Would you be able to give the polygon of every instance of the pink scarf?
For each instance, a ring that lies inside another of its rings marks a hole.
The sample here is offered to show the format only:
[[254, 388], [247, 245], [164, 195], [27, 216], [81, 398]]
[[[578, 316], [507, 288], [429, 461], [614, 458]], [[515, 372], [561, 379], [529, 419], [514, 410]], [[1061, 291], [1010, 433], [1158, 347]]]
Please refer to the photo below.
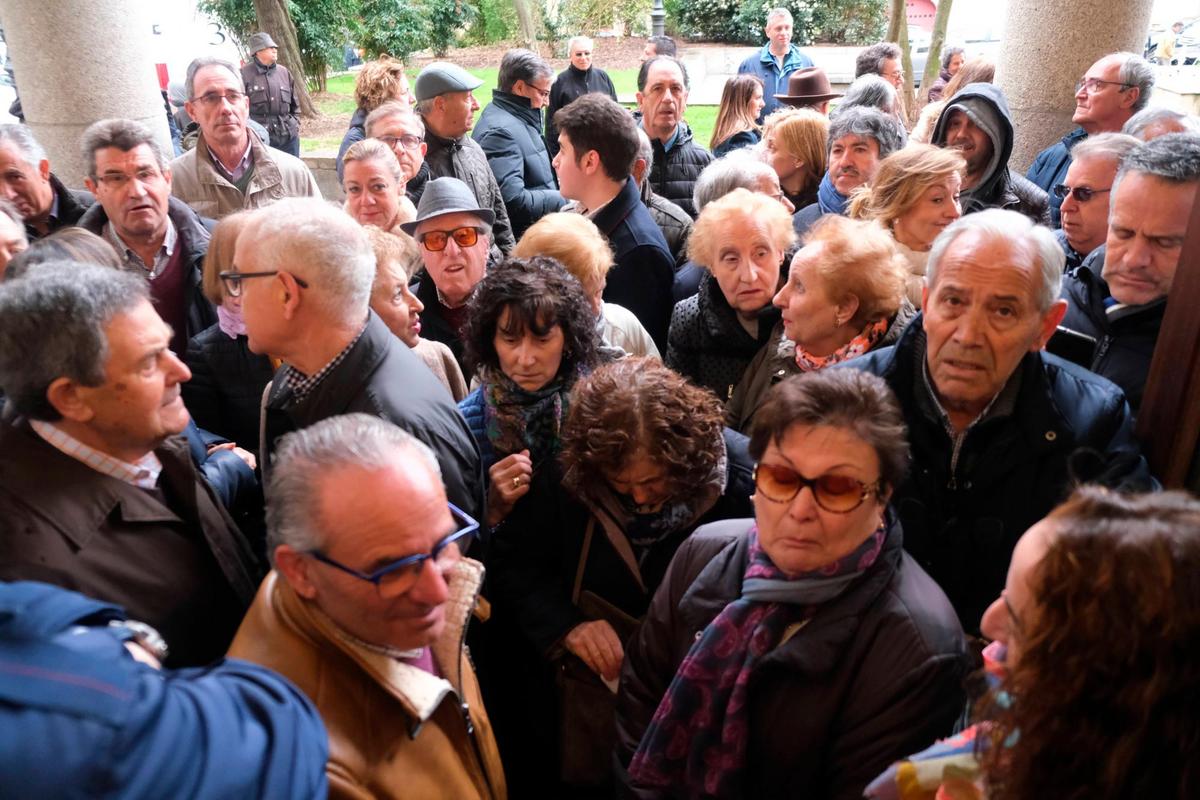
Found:
[[868, 326], [843, 347], [826, 356], [816, 356], [807, 352], [798, 343], [795, 348], [795, 359], [797, 365], [801, 372], [815, 371], [834, 364], [852, 359], [869, 351], [883, 338], [889, 327], [889, 320], [884, 318]]
[[240, 310], [232, 310], [227, 308], [222, 304], [217, 306], [218, 323], [221, 331], [227, 335], [230, 339], [235, 339], [240, 335], [246, 335], [246, 330], [242, 313]]

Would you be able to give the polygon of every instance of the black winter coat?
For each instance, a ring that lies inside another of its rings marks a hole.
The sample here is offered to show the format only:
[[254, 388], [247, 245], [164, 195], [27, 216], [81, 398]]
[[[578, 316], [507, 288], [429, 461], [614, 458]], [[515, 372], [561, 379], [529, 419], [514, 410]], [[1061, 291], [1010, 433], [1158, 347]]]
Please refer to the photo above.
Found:
[[269, 357], [249, 352], [247, 336], [231, 338], [214, 325], [190, 339], [185, 359], [193, 377], [181, 386], [183, 400], [193, 418], [200, 427], [217, 434], [256, 454], [259, 449], [259, 426], [262, 395], [274, 372]]
[[1027, 179], [1043, 190], [1048, 193], [1051, 222], [1051, 227], [1058, 229], [1061, 225], [1061, 206], [1062, 200], [1052, 193], [1053, 186], [1064, 182], [1067, 170], [1072, 162], [1071, 151], [1075, 144], [1087, 137], [1087, 133], [1081, 128], [1077, 128], [1063, 137], [1061, 141], [1050, 146], [1038, 154], [1026, 175]]
[[674, 274], [674, 260], [660, 230], [641, 200], [638, 188], [630, 176], [618, 195], [598, 212], [593, 220], [600, 232], [606, 236], [614, 252], [614, 266], [608, 274], [603, 300], [623, 306], [633, 312], [662, 352], [666, 349], [667, 336], [673, 303], [671, 293]]
[[483, 110], [471, 135], [485, 152], [507, 210], [514, 237], [519, 239], [526, 229], [543, 216], [558, 210], [567, 202], [560, 194], [541, 131], [542, 123], [540, 109], [532, 108], [528, 99], [496, 89], [492, 96], [492, 102]]
[[[845, 800], [860, 798], [866, 785], [889, 764], [949, 734], [966, 698], [961, 683], [969, 668], [963, 634], [951, 605], [935, 583], [903, 549], [901, 528], [893, 518], [884, 547], [875, 563], [843, 594], [819, 607], [814, 617], [791, 638], [763, 658], [750, 677], [747, 715], [748, 731], [746, 781], [740, 796], [747, 798], [815, 798]], [[669, 795], [630, 787], [626, 767], [686, 653], [725, 606], [741, 596], [743, 577], [748, 564], [750, 518], [714, 523], [697, 530], [679, 550], [639, 630], [627, 647], [617, 702], [618, 774], [624, 797], [658, 798]]]
[[584, 94], [598, 92], [606, 95], [617, 102], [617, 96], [613, 82], [605, 71], [594, 66], [585, 71], [581, 71], [572, 65], [568, 67], [556, 76], [550, 90], [550, 95], [546, 112], [546, 142], [549, 156], [552, 160], [559, 152], [558, 131], [554, 123], [554, 117], [558, 110], [565, 107]]
[[260, 460], [266, 477], [278, 437], [307, 427], [329, 417], [358, 412], [378, 416], [406, 430], [433, 450], [439, 462], [448, 500], [477, 520], [483, 508], [483, 481], [478, 448], [447, 389], [409, 348], [393, 335], [376, 313], [370, 311], [365, 330], [341, 363], [336, 366], [312, 392], [299, 402], [293, 402], [292, 393], [277, 380], [273, 382], [266, 408], [266, 433]]
[[[591, 512], [586, 506], [561, 488], [561, 472], [556, 464], [547, 464], [535, 477], [530, 490], [498, 530], [493, 542], [490, 575], [496, 602], [505, 614], [512, 614], [524, 636], [545, 656], [553, 657], [561, 640], [577, 625], [587, 620], [571, 601], [573, 585]], [[583, 591], [591, 591], [634, 618], [642, 617], [676, 550], [697, 527], [708, 522], [744, 516], [750, 512], [750, 496], [753, 492], [752, 465], [746, 437], [726, 429], [724, 436], [728, 462], [726, 490], [700, 519], [652, 546], [641, 562], [641, 586], [608, 538], [602, 525], [596, 523], [581, 587]]]
[[468, 373], [464, 361], [464, 344], [458, 333], [443, 314], [436, 287], [431, 277], [426, 272], [415, 285], [410, 285], [410, 289], [422, 303], [424, 308], [420, 315], [422, 338], [442, 343], [449, 347], [456, 361], [469, 381], [471, 377]]
[[346, 153], [352, 145], [367, 138], [365, 131], [365, 122], [368, 112], [359, 106], [355, 111], [351, 118], [348, 129], [339, 148], [336, 160], [336, 166], [339, 182], [343, 181], [344, 171], [343, 159]]
[[[435, 134], [426, 127], [427, 150], [424, 164], [428, 166], [428, 180], [444, 177], [454, 177], [464, 182], [471, 190], [481, 208], [490, 209], [496, 214], [492, 227], [492, 240], [491, 253], [493, 260], [499, 260], [510, 253], [515, 244], [506, 206], [486, 155], [478, 143], [467, 135], [456, 139], [446, 139]], [[413, 202], [419, 205], [419, 197]]]
[[680, 121], [678, 137], [669, 152], [664, 150], [662, 142], [652, 138], [653, 160], [649, 180], [654, 192], [673, 202], [695, 219], [698, 213], [693, 201], [695, 183], [705, 167], [713, 161], [713, 154], [694, 141], [691, 129], [685, 122]]
[[1136, 492], [1157, 488], [1133, 434], [1133, 418], [1123, 393], [1113, 384], [1047, 352], [1027, 353], [1017, 368], [1020, 383], [1011, 413], [991, 415], [969, 428], [957, 446], [944, 425], [922, 378], [926, 349], [922, 318], [918, 315], [895, 346], [876, 350], [841, 366], [881, 375], [894, 391], [904, 413], [912, 456], [910, 474], [891, 499], [905, 529], [905, 547], [949, 596], [967, 633], [977, 632], [983, 611], [1003, 590], [1012, 551], [1021, 535], [1067, 496], [1076, 482], [1088, 482]]
[[1060, 326], [1092, 337], [1096, 342], [1091, 358], [1077, 362], [1083, 367], [1116, 383], [1125, 393], [1134, 412], [1140, 407], [1152, 358], [1166, 308], [1166, 297], [1144, 306], [1125, 306], [1112, 315], [1106, 313], [1104, 302], [1109, 295], [1108, 287], [1100, 276], [1104, 264], [1105, 248], [1101, 245], [1074, 274], [1064, 278], [1062, 297], [1068, 301], [1068, 310]]
[[752, 337], [738, 320], [737, 313], [728, 303], [714, 277], [706, 269], [702, 274], [698, 293], [676, 304], [672, 315], [665, 364], [698, 385], [713, 391], [723, 403], [729, 399], [752, 360], [770, 340], [782, 312], [771, 304], [758, 312], [758, 337]]
[[[58, 202], [58, 209], [57, 214], [49, 223], [48, 235], [59, 229], [76, 225], [84, 214], [95, 202], [94, 196], [89, 192], [82, 190], [76, 190], [68, 189], [57, 176], [51, 173], [49, 179], [52, 191]], [[31, 242], [43, 236], [31, 225], [25, 224], [27, 238]]]
[[1003, 93], [995, 84], [975, 83], [963, 88], [944, 108], [935, 125], [930, 143], [940, 147], [945, 147], [950, 118], [958, 105], [967, 102], [981, 103], [991, 107], [1001, 123], [1000, 138], [991, 142], [999, 158], [996, 167], [973, 188], [962, 192], [962, 211], [964, 215], [988, 208], [1001, 208], [1021, 212], [1038, 224], [1050, 225], [1049, 200], [1046, 192], [1024, 177], [1009, 170], [1008, 164], [1013, 148], [1014, 133], [1011, 116]]

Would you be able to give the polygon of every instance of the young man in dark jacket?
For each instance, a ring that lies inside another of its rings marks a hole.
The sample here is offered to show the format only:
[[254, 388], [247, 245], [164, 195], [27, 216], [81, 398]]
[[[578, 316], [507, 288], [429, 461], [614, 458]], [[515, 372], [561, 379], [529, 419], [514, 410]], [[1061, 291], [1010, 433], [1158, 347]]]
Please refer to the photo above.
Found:
[[697, 215], [692, 196], [699, 173], [713, 160], [712, 154], [693, 140], [691, 129], [683, 120], [688, 96], [688, 77], [683, 64], [673, 57], [659, 56], [643, 62], [639, 72], [637, 99], [641, 116], [640, 124], [650, 138], [653, 149], [653, 163], [649, 178], [653, 191], [678, 205], [694, 219]]
[[550, 92], [551, 69], [546, 62], [529, 50], [515, 49], [505, 54], [500, 66], [497, 90], [493, 92], [492, 101], [483, 111], [472, 135], [484, 150], [508, 212], [514, 237], [519, 239], [526, 229], [544, 215], [558, 210], [566, 202], [558, 190], [542, 133], [541, 109], [546, 105]]
[[1123, 393], [1114, 384], [1042, 350], [1064, 315], [1066, 304], [1059, 299], [1063, 255], [1050, 231], [1011, 211], [989, 210], [963, 217], [943, 233], [929, 260], [922, 314], [892, 347], [876, 350], [845, 365], [882, 376], [893, 389], [905, 415], [912, 453], [912, 469], [891, 500], [904, 525], [906, 548], [947, 593], [967, 633], [977, 633], [982, 613], [1004, 587], [1007, 567], [1019, 536], [1060, 502], [1078, 481], [1143, 492], [1156, 487], [1133, 434], [1133, 419]]
[[556, 115], [561, 149], [553, 162], [564, 197], [576, 201], [579, 211], [587, 214], [611, 243], [616, 263], [608, 275], [603, 298], [633, 311], [661, 351], [665, 351], [671, 312], [674, 260], [658, 226], [641, 201], [640, 191], [630, 172], [639, 146], [635, 123], [627, 111], [604, 95], [593, 94], [582, 97]]
[[976, 83], [963, 88], [942, 111], [935, 125], [931, 143], [937, 146], [958, 149], [967, 161], [967, 172], [962, 184], [961, 203], [963, 215], [989, 208], [1014, 209], [1041, 224], [1049, 224], [1047, 193], [1022, 176], [1009, 172], [1008, 162], [1012, 152], [1014, 136], [1012, 120], [1003, 92], [994, 84]]

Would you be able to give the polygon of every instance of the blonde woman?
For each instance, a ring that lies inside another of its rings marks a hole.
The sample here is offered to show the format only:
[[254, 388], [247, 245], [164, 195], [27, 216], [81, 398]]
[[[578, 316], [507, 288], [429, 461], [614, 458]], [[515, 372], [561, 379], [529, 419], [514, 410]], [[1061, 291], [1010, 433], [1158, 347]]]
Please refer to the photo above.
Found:
[[826, 169], [826, 151], [829, 123], [825, 116], [810, 109], [798, 109], [780, 119], [771, 126], [764, 141], [763, 158], [776, 172], [783, 192], [795, 209], [799, 210], [817, 201], [818, 188]]
[[920, 309], [926, 267], [932, 243], [945, 227], [961, 216], [959, 194], [966, 165], [964, 159], [957, 151], [916, 143], [883, 159], [872, 184], [862, 186], [852, 195], [849, 217], [876, 221], [893, 235], [908, 267], [906, 290], [907, 298], [916, 308]]
[[351, 146], [344, 155], [342, 184], [346, 197], [344, 209], [361, 225], [372, 225], [386, 231], [399, 233], [399, 224], [416, 219], [416, 210], [405, 194], [406, 185], [401, 166], [392, 149], [379, 139], [365, 139]]
[[338, 180], [342, 179], [344, 154], [353, 144], [366, 138], [365, 122], [370, 113], [388, 101], [399, 101], [409, 108], [415, 101], [402, 62], [384, 55], [379, 59], [365, 64], [356, 78], [354, 93], [357, 107], [351, 119], [349, 128], [339, 148], [337, 159]]
[[762, 81], [752, 75], [739, 75], [726, 80], [710, 144], [714, 157], [719, 158], [737, 149], [754, 146], [760, 141], [760, 129], [756, 121], [765, 105]]
[[613, 265], [614, 257], [607, 240], [591, 220], [580, 214], [560, 212], [544, 216], [524, 232], [512, 253], [513, 257], [526, 259], [538, 256], [553, 258], [562, 264], [580, 283], [595, 315], [603, 344], [620, 350], [629, 355], [660, 357], [660, 353], [645, 328], [631, 311], [619, 305], [604, 302], [602, 298], [606, 283], [606, 275]]

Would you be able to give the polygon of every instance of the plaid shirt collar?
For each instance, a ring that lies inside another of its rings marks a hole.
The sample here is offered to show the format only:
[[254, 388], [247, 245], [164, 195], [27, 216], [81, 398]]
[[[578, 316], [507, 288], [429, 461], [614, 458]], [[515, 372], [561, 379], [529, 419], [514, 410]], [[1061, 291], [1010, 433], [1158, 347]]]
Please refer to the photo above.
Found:
[[313, 392], [322, 382], [347, 356], [360, 339], [366, 329], [365, 323], [352, 341], [329, 362], [322, 368], [311, 376], [307, 376], [291, 365], [285, 365], [281, 378], [284, 389], [290, 390], [293, 402], [300, 402]]
[[63, 431], [53, 424], [37, 420], [29, 420], [30, 426], [46, 442], [68, 456], [103, 474], [144, 489], [155, 489], [163, 465], [152, 451], [132, 464], [114, 458], [83, 443]]

